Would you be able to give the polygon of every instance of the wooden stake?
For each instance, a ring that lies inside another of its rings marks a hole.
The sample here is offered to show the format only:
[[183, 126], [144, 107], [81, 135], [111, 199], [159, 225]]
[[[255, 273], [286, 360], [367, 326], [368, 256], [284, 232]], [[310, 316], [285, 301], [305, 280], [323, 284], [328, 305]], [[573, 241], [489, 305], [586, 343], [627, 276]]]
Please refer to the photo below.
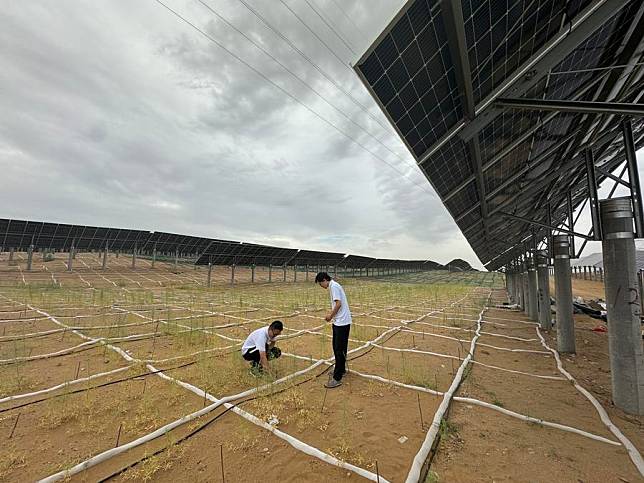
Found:
[[204, 396], [203, 407], [205, 407], [207, 402], [207, 393], [204, 389]]
[[144, 378], [144, 383], [143, 388], [142, 395], [145, 394], [147, 383], [147, 378]]
[[118, 447], [119, 445], [121, 432], [122, 430], [123, 423], [122, 422], [119, 426], [118, 432], [117, 435], [115, 447]]
[[10, 434], [8, 438], [9, 439], [11, 439], [12, 438], [18, 423], [21, 413], [18, 413]]
[[379, 471], [378, 462], [376, 459], [376, 471], [377, 479], [377, 483], [380, 483], [380, 478]]
[[222, 483], [225, 483], [225, 472], [224, 465], [223, 448], [223, 444], [220, 444], [220, 456], [222, 475]]
[[78, 361], [77, 367], [75, 375], [75, 380], [78, 379], [80, 369], [81, 361]]
[[422, 409], [419, 392], [418, 394], [417, 392], [418, 404], [419, 412], [420, 416], [421, 426], [421, 430], [424, 430], [424, 423]]
[[321, 411], [319, 412], [323, 413], [323, 410], [325, 405], [325, 401], [327, 396], [328, 388], [325, 388], [325, 390], [322, 404]]

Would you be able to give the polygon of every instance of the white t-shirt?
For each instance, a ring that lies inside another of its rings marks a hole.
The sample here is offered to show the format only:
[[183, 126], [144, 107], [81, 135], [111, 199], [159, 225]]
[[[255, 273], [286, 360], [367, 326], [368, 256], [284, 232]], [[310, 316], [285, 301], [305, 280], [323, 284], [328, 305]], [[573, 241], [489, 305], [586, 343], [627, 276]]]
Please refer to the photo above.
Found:
[[340, 300], [341, 306], [335, 317], [333, 324], [337, 326], [344, 326], [352, 323], [352, 319], [346, 295], [341, 285], [334, 280], [329, 281], [329, 289], [331, 301], [331, 307], [333, 310], [336, 300]]
[[268, 326], [257, 329], [249, 334], [249, 335], [243, 344], [241, 350], [242, 354], [245, 354], [251, 349], [257, 348], [260, 352], [266, 352], [266, 346], [275, 340], [270, 338], [268, 332], [269, 328]]

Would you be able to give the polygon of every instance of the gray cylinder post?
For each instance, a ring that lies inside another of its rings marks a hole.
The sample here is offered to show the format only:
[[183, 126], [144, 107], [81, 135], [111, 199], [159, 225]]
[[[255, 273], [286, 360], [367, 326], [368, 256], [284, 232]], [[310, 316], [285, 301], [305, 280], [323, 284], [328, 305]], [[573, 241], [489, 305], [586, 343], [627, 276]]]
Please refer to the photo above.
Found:
[[286, 282], [287, 280], [287, 267], [285, 263], [283, 266], [283, 282]]
[[305, 281], [309, 282], [309, 267], [307, 263], [305, 266], [306, 275], [305, 273]]
[[572, 287], [570, 265], [570, 243], [568, 235], [555, 235], [553, 238], [553, 247], [555, 274], [556, 323], [558, 348], [559, 352], [568, 353], [575, 353], [575, 340], [572, 298]]
[[155, 266], [157, 250], [156, 249], [156, 243], [153, 248], [152, 254], [152, 258], [151, 267], [154, 268]]
[[297, 282], [297, 272], [298, 268], [297, 265], [294, 265], [294, 278], [294, 282]]
[[30, 245], [28, 248], [28, 254], [27, 267], [27, 271], [31, 271], [32, 269], [33, 253], [33, 249], [34, 249], [33, 245]]
[[74, 251], [75, 249], [73, 245], [71, 245], [68, 257], [67, 271], [72, 272], [73, 268]]
[[178, 248], [175, 252], [175, 258], [174, 265], [176, 271], [178, 268], [178, 260], [179, 256], [179, 252]]
[[211, 287], [212, 273], [212, 269], [213, 267], [211, 262], [208, 263], [207, 283], [207, 285], [208, 289], [209, 288]]
[[132, 254], [132, 268], [133, 270], [136, 266], [137, 250], [137, 249], [136, 245], [135, 244]]
[[541, 330], [551, 330], [551, 313], [550, 298], [549, 281], [548, 258], [546, 251], [539, 251], [536, 255], [538, 286], [537, 292], [538, 298], [538, 317]]
[[9, 262], [13, 261], [15, 249], [14, 247], [11, 247], [9, 251], [9, 258], [8, 260]]
[[256, 268], [254, 264], [252, 265], [251, 266], [251, 283], [254, 283], [255, 281], [255, 268]]
[[231, 267], [231, 285], [234, 285], [235, 281], [235, 264], [232, 264]]
[[107, 265], [107, 261], [109, 249], [108, 250], [108, 245], [106, 242], [105, 248], [103, 254], [102, 266], [102, 270], [106, 270]]
[[605, 296], [607, 308], [609, 352], [611, 371], [613, 401], [616, 406], [631, 414], [644, 415], [644, 354], [641, 333], [640, 311], [641, 311], [638, 287], [633, 226], [633, 214], [630, 198], [614, 198], [600, 201], [600, 208], [603, 232], [602, 249], [605, 274]]
[[530, 302], [528, 280], [528, 272], [527, 263], [524, 262], [524, 270], [522, 274], [522, 285], [523, 311], [528, 317], [530, 313], [530, 306], [529, 308]]
[[528, 259], [528, 286], [529, 308], [529, 316], [533, 321], [538, 321], [538, 285], [535, 254], [533, 251]]
[[335, 279], [337, 276], [337, 266], [334, 266], [333, 269], [333, 275]]
[[268, 281], [271, 282], [272, 282], [272, 264], [269, 264], [268, 269], [269, 270], [268, 275]]

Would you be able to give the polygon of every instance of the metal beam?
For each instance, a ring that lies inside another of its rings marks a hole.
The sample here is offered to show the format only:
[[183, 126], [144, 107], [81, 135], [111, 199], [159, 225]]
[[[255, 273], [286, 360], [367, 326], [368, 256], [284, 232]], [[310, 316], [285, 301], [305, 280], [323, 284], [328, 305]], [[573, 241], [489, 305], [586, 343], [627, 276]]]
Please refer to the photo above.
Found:
[[624, 148], [626, 156], [626, 162], [628, 169], [630, 185], [630, 194], [632, 205], [636, 237], [640, 238], [644, 237], [644, 212], [642, 204], [641, 191], [635, 148], [633, 137], [632, 127], [630, 119], [622, 121], [622, 126], [624, 141]]
[[545, 228], [549, 230], [555, 230], [571, 235], [577, 236], [581, 238], [587, 238], [592, 240], [592, 237], [586, 237], [586, 235], [569, 230], [550, 225], [546, 223], [540, 222], [505, 212], [499, 211], [498, 214], [502, 216], [524, 222], [525, 223]]
[[612, 102], [581, 101], [561, 100], [522, 99], [514, 98], [500, 98], [495, 101], [495, 106], [516, 109], [520, 109], [544, 111], [566, 112], [600, 114], [613, 114], [640, 117], [644, 117], [644, 104], [639, 104]]

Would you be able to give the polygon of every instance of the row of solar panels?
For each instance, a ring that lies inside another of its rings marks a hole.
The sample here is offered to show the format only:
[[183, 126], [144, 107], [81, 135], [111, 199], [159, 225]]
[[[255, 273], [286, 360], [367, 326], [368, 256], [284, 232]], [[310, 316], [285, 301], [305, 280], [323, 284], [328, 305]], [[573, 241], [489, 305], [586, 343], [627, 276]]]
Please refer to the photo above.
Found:
[[223, 240], [159, 232], [51, 223], [19, 220], [0, 219], [0, 249], [6, 251], [10, 249], [26, 251], [30, 246], [39, 251], [69, 251], [72, 246], [78, 251], [98, 251], [103, 250], [131, 252], [135, 249], [140, 253], [178, 254], [183, 258], [196, 259], [196, 264], [203, 265], [210, 263], [214, 265], [273, 265], [335, 267], [342, 267], [351, 269], [372, 268], [409, 268], [430, 270], [444, 268], [440, 265], [430, 260], [407, 260], [379, 259], [333, 252], [302, 250]]

